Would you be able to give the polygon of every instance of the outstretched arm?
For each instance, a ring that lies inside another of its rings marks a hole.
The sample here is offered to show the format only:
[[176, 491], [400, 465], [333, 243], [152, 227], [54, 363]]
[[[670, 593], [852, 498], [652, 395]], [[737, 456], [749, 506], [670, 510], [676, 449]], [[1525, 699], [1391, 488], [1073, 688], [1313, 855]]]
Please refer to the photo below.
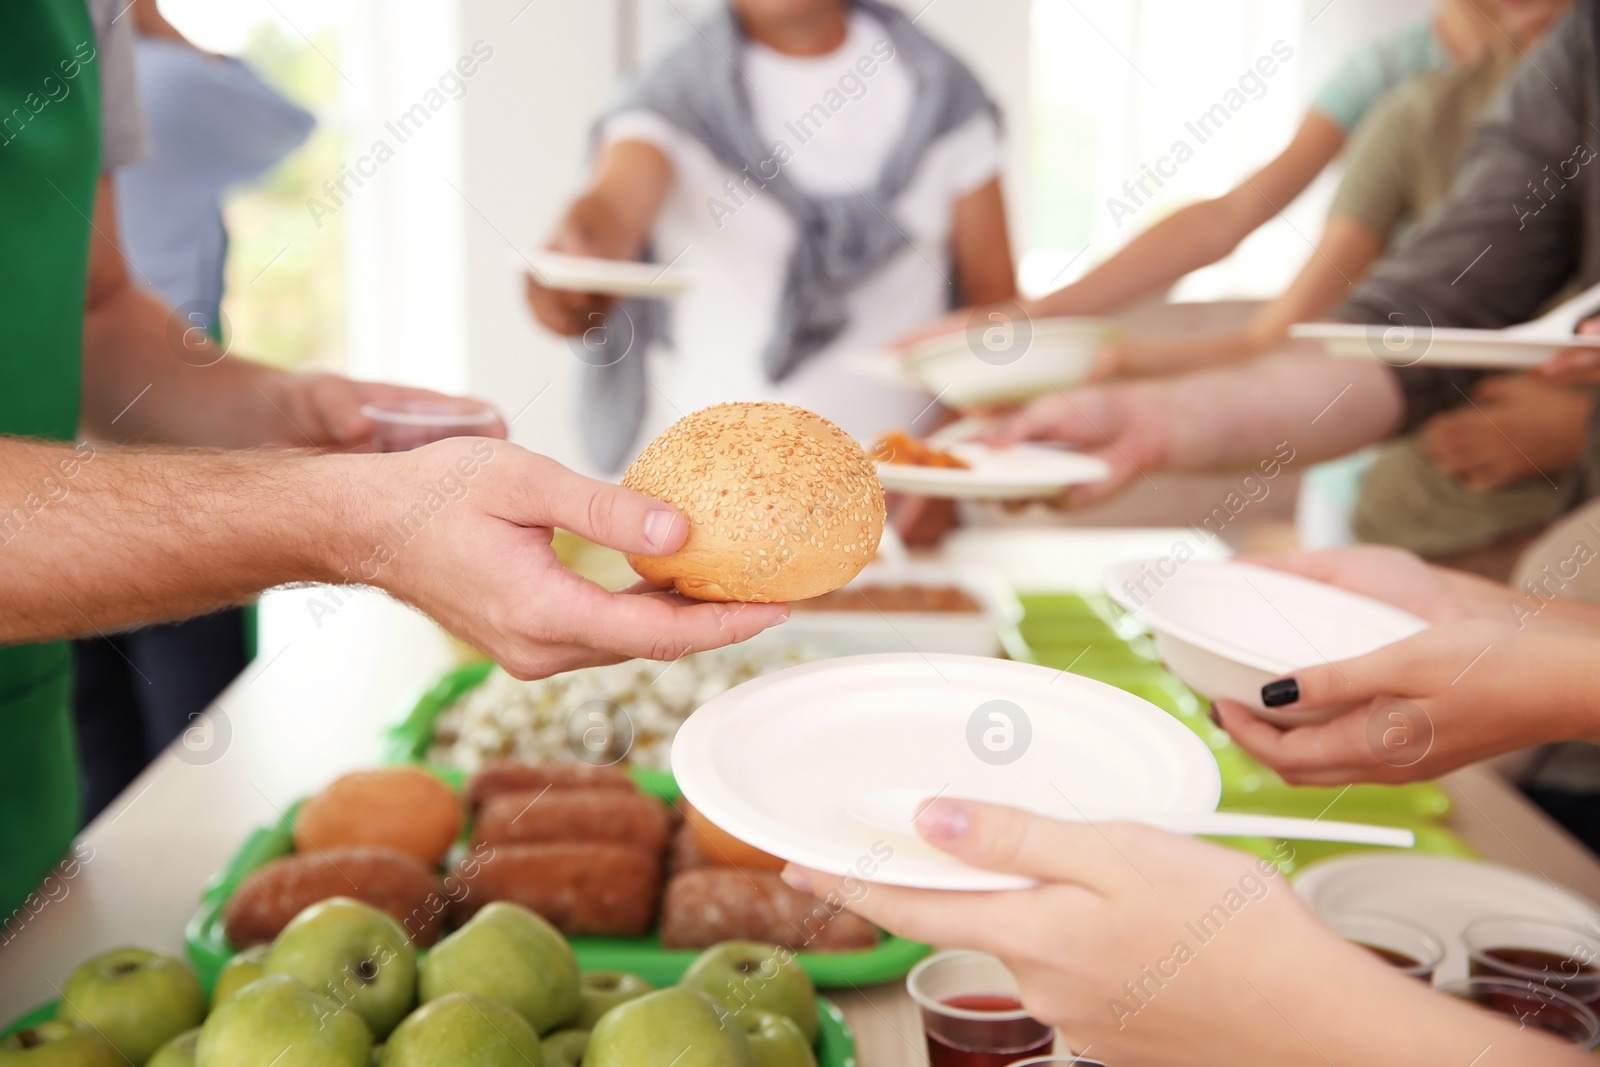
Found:
[[1159, 293], [1190, 272], [1216, 262], [1231, 253], [1243, 239], [1293, 201], [1338, 153], [1345, 142], [1345, 131], [1318, 111], [1309, 111], [1284, 151], [1223, 196], [1185, 206], [1131, 239], [1127, 245], [1082, 278], [1034, 302], [1037, 315], [1092, 315], [1108, 313], [1141, 297]]
[[82, 430], [98, 440], [151, 442], [176, 445], [233, 448], [269, 446], [341, 449], [363, 446], [375, 427], [359, 410], [366, 402], [402, 398], [437, 398], [439, 394], [407, 387], [354, 381], [331, 374], [292, 374], [230, 353], [212, 341], [203, 326], [137, 283], [118, 248], [115, 202], [109, 177], [103, 175], [97, 187], [86, 302], [83, 350]]
[[955, 202], [952, 232], [952, 258], [964, 303], [974, 305], [1013, 299], [1016, 293], [1015, 274], [1000, 180], [997, 176]]
[[1261, 308], [1240, 332], [1172, 338], [1131, 338], [1108, 347], [1101, 364], [1103, 371], [1129, 377], [1156, 376], [1244, 361], [1267, 353], [1287, 339], [1290, 325], [1318, 318], [1339, 302], [1384, 250], [1382, 239], [1359, 220], [1333, 214], [1308, 259], [1288, 288]]
[[1069, 492], [1069, 503], [1088, 505], [1162, 470], [1194, 471], [1247, 468], [1265, 461], [1308, 462], [1335, 457], [1394, 434], [1402, 418], [1402, 397], [1392, 369], [1381, 364], [1331, 359], [1321, 355], [1283, 353], [1241, 365], [1161, 379], [1087, 386], [1043, 395], [1015, 413], [998, 418], [987, 430], [987, 440], [1002, 446], [1025, 440], [1060, 441], [1105, 459], [1113, 472], [1107, 480], [1076, 487]]
[[579, 476], [553, 461], [497, 440], [457, 438], [396, 455], [336, 456], [303, 452], [217, 453], [186, 450], [152, 451], [0, 439], [0, 644], [45, 640], [194, 615], [288, 582], [362, 583], [383, 589], [426, 612], [521, 677], [537, 677], [579, 666], [634, 656], [665, 658], [743, 640], [787, 616], [782, 605], [703, 605], [658, 592], [613, 594], [561, 567], [550, 547], [554, 526], [624, 551], [658, 556], [676, 550], [686, 537], [686, 525], [675, 509], [639, 494]]
[[[551, 250], [576, 255], [628, 260], [638, 257], [673, 179], [673, 165], [661, 149], [643, 140], [620, 140], [602, 149], [589, 188], [570, 206], [549, 243]], [[563, 335], [579, 335], [602, 319], [613, 301], [607, 296], [551, 288], [531, 273], [525, 277], [525, 298], [538, 321], [550, 330]]]
[[1241, 746], [1294, 784], [1342, 785], [1362, 781], [1399, 783], [1432, 778], [1470, 763], [1522, 748], [1559, 741], [1592, 739], [1600, 730], [1596, 637], [1520, 632], [1503, 622], [1470, 621], [1439, 624], [1417, 635], [1356, 659], [1309, 666], [1263, 688], [1263, 701], [1288, 714], [1340, 711], [1332, 720], [1283, 730], [1264, 722], [1238, 703], [1218, 701], [1219, 719]]

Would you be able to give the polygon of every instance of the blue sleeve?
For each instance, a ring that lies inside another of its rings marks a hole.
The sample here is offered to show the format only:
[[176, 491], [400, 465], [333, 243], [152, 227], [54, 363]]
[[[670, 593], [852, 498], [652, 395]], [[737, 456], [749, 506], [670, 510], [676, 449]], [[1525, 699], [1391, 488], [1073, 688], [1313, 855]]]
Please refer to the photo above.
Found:
[[139, 75], [156, 154], [190, 178], [222, 187], [259, 176], [299, 146], [315, 126], [315, 118], [260, 78], [248, 65], [231, 58], [207, 55], [178, 43], [143, 39], [138, 50]]
[[1368, 112], [1389, 90], [1412, 77], [1441, 69], [1448, 65], [1449, 59], [1430, 22], [1419, 22], [1386, 39], [1365, 46], [1347, 58], [1313, 97], [1311, 108], [1327, 116], [1348, 133], [1354, 129]]

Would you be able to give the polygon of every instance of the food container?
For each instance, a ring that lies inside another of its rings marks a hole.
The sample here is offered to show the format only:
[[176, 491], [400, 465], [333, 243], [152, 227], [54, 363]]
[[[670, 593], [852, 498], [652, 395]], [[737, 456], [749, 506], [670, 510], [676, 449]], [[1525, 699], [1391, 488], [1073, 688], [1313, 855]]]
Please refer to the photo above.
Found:
[[879, 561], [868, 565], [844, 590], [859, 590], [874, 587], [922, 587], [960, 590], [977, 603], [980, 611], [956, 612], [872, 610], [832, 610], [794, 606], [788, 621], [759, 635], [751, 643], [788, 642], [811, 651], [829, 655], [910, 652], [998, 656], [1017, 653], [1022, 647], [1017, 628], [1023, 617], [1023, 607], [1002, 574], [988, 568], [908, 561]]

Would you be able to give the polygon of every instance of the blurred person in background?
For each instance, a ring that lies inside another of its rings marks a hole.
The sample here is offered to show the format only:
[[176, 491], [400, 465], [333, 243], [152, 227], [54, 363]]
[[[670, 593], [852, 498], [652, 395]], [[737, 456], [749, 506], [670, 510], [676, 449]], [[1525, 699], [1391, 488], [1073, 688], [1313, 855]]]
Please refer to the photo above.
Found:
[[[1042, 438], [1080, 445], [1111, 463], [1111, 479], [1071, 490], [1069, 502], [1086, 503], [1112, 495], [1147, 471], [1224, 469], [1252, 464], [1286, 438], [1306, 460], [1331, 458], [1420, 426], [1439, 413], [1456, 408], [1488, 374], [1483, 371], [1437, 367], [1426, 360], [1429, 325], [1496, 329], [1528, 321], [1561, 295], [1600, 283], [1600, 173], [1592, 164], [1600, 118], [1600, 76], [1596, 76], [1596, 0], [1576, 0], [1572, 12], [1550, 31], [1493, 102], [1465, 151], [1449, 194], [1394, 253], [1379, 262], [1334, 314], [1341, 321], [1371, 324], [1375, 330], [1411, 327], [1416, 350], [1385, 361], [1330, 360], [1322, 353], [1284, 351], [1244, 364], [1157, 378], [1097, 383], [1038, 399], [998, 419], [988, 435], [997, 442]], [[1591, 428], [1576, 466], [1564, 481], [1563, 512], [1600, 497], [1600, 437]], [[1549, 382], [1590, 385], [1597, 375], [1591, 353], [1574, 350], [1535, 372]], [[1548, 187], [1536, 200], [1528, 185], [1536, 177], [1548, 178]]]
[[[1568, 0], [1450, 0], [1471, 9], [1456, 20], [1476, 32], [1478, 59], [1412, 78], [1384, 97], [1353, 137], [1344, 156], [1345, 170], [1319, 243], [1288, 289], [1261, 307], [1242, 331], [1175, 338], [1136, 338], [1114, 345], [1101, 367], [1108, 373], [1159, 374], [1256, 358], [1287, 341], [1290, 325], [1323, 317], [1383, 255], [1392, 253], [1447, 194], [1472, 128], [1506, 78], [1569, 6]], [[1307, 489], [1346, 505], [1349, 538], [1407, 548], [1431, 559], [1452, 560], [1505, 578], [1516, 549], [1553, 518], [1561, 498], [1557, 479], [1579, 457], [1592, 405], [1591, 393], [1521, 375], [1487, 377], [1457, 409], [1433, 417], [1409, 439], [1309, 471]]]
[[898, 425], [932, 429], [935, 405], [920, 391], [867, 381], [849, 372], [844, 363], [950, 307], [1012, 298], [1014, 275], [999, 177], [1000, 119], [996, 108], [970, 71], [894, 6], [875, 0], [730, 0], [628, 86], [598, 124], [592, 178], [557, 226], [549, 247], [564, 253], [671, 264], [692, 274], [693, 286], [669, 306], [640, 300], [623, 303], [551, 288], [530, 274], [526, 299], [541, 324], [573, 339], [583, 367], [579, 424], [592, 460], [604, 470], [619, 470], [663, 425], [684, 414], [718, 402], [771, 400], [816, 410], [865, 442]]
[[[1415, 77], [1480, 60], [1486, 48], [1488, 21], [1470, 0], [1441, 0], [1436, 14], [1352, 52], [1318, 90], [1290, 142], [1276, 156], [1223, 195], [1184, 206], [1133, 237], [1125, 246], [1079, 279], [1041, 297], [1020, 302], [1030, 317], [1106, 315], [1143, 300], [1162, 297], [1181, 277], [1226, 258], [1244, 240], [1296, 199], [1338, 156], [1368, 114], [1393, 89]], [[900, 339], [903, 345], [937, 334], [965, 331], [968, 317], [961, 314], [929, 323]], [[1124, 355], [1125, 343], [1108, 347], [1101, 371], [1128, 373], [1139, 362]]]
[[[680, 548], [688, 531], [680, 513], [647, 497], [589, 479], [503, 441], [455, 438], [393, 455], [346, 455], [371, 449], [375, 425], [360, 409], [375, 401], [442, 399], [426, 390], [285, 371], [224, 352], [202, 332], [172, 341], [173, 308], [132, 282], [118, 246], [116, 209], [101, 147], [140, 141], [130, 40], [97, 29], [83, 0], [11, 0], [0, 44], [0, 99], [22, 101], [0, 121], [0, 257], [0, 311], [10, 342], [0, 348], [0, 624], [0, 718], [8, 733], [0, 752], [0, 913], [10, 913], [65, 854], [79, 826], [82, 801], [71, 707], [72, 637], [204, 614], [290, 582], [365, 583], [419, 608], [523, 678], [645, 654], [667, 658], [739, 641], [787, 617], [782, 605], [699, 605], [643, 587], [613, 595], [562, 567], [550, 545], [557, 525], [624, 552], [664, 555]], [[404, 544], [386, 547], [394, 521], [437, 497], [442, 507]]]
[[1458, 55], [1441, 69], [1417, 72], [1376, 99], [1347, 139], [1341, 160], [1343, 173], [1322, 234], [1303, 267], [1282, 294], [1265, 302], [1241, 330], [1170, 338], [1134, 336], [1111, 345], [1098, 365], [1102, 375], [1160, 375], [1257, 357], [1285, 342], [1291, 324], [1314, 320], [1336, 305], [1379, 258], [1399, 247], [1415, 224], [1428, 215], [1449, 190], [1465, 143], [1482, 112], [1512, 71], [1570, 5], [1570, 0], [1443, 0], [1440, 18], [1457, 27]]
[[[1091, 385], [1033, 402], [991, 428], [991, 440], [1049, 439], [1080, 446], [1106, 460], [1114, 471], [1109, 481], [1072, 490], [1070, 499], [1083, 504], [1104, 497], [1142, 476], [1162, 469], [1201, 470], [1246, 467], [1288, 440], [1304, 461], [1332, 458], [1422, 427], [1437, 415], [1460, 408], [1489, 376], [1483, 371], [1433, 366], [1425, 359], [1432, 327], [1496, 329], [1528, 321], [1564, 293], [1600, 283], [1600, 171], [1596, 167], [1600, 106], [1596, 0], [1576, 0], [1572, 11], [1528, 57], [1490, 108], [1467, 149], [1449, 195], [1401, 248], [1378, 264], [1335, 314], [1342, 321], [1371, 324], [1373, 335], [1410, 327], [1412, 348], [1391, 354], [1394, 362], [1334, 360], [1320, 353], [1282, 352], [1245, 364], [1168, 377]], [[1592, 417], [1576, 462], [1562, 478], [1558, 521], [1515, 563], [1514, 582], [1546, 598], [1600, 599], [1600, 582], [1582, 561], [1600, 547], [1600, 436]], [[1530, 795], [1583, 839], [1600, 841], [1600, 750], [1564, 747], [1566, 754], [1523, 782]], [[1588, 387], [1600, 383], [1593, 352], [1570, 349], [1533, 373], [1551, 383]], [[1589, 319], [1578, 332], [1600, 333], [1600, 321]]]
[[[278, 92], [241, 61], [195, 49], [161, 14], [153, 0], [136, 0], [124, 23], [134, 28], [133, 60], [150, 150], [135, 162], [108, 144], [105, 168], [111, 172], [118, 209], [119, 238], [129, 267], [138, 280], [178, 311], [180, 329], [199, 331], [224, 346], [221, 312], [228, 241], [221, 203], [228, 190], [263, 175], [306, 140], [315, 124], [313, 116]], [[84, 821], [91, 821], [140, 771], [186, 729], [245, 667], [253, 643], [248, 609], [232, 608], [193, 619], [76, 642], [75, 719], [85, 787]], [[116, 17], [124, 4], [95, 0], [96, 8]]]

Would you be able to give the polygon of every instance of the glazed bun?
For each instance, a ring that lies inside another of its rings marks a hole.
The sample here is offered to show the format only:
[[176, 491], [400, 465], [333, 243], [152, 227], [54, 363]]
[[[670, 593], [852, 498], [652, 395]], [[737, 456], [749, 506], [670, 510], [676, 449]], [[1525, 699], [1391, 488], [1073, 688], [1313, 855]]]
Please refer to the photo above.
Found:
[[628, 556], [629, 563], [642, 577], [703, 601], [782, 602], [814, 598], [848, 583], [874, 557], [885, 520], [884, 493], [871, 462], [859, 444], [830, 421], [800, 407], [774, 403], [730, 403], [706, 408], [677, 421], [643, 450], [621, 479], [623, 486], [674, 505], [688, 519], [688, 537], [679, 551], [664, 557]]

